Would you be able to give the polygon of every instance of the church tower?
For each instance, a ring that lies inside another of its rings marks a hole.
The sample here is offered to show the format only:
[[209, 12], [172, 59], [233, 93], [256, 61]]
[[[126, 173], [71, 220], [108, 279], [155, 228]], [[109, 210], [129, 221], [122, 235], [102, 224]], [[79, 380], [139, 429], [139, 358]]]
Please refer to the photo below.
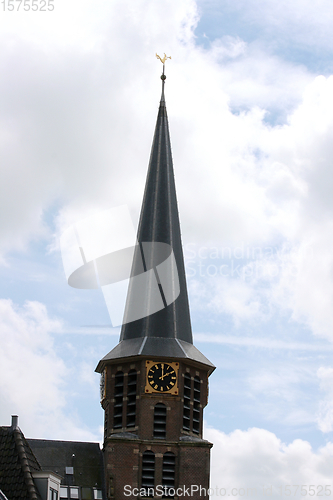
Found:
[[[176, 194], [168, 123], [164, 92], [165, 75], [163, 64], [162, 93], [153, 142], [137, 237], [138, 243], [135, 250], [124, 320], [118, 345], [99, 362], [96, 371], [101, 373], [101, 404], [105, 412], [104, 429], [104, 453], [107, 500], [126, 498], [178, 498], [177, 489], [183, 493], [187, 488], [193, 499], [209, 499], [205, 491], [209, 488], [210, 454], [211, 443], [202, 438], [203, 410], [208, 401], [208, 378], [215, 367], [193, 344]], [[147, 311], [145, 315], [137, 313], [138, 304]], [[131, 279], [138, 276], [143, 278], [138, 280]]]

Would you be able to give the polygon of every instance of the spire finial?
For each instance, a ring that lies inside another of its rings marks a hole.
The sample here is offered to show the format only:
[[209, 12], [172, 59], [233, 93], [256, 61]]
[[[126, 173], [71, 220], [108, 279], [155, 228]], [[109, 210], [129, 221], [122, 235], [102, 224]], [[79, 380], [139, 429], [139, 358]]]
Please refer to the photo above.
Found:
[[162, 82], [162, 92], [161, 101], [164, 101], [164, 86], [166, 77], [165, 74], [165, 63], [167, 59], [171, 59], [171, 56], [167, 56], [164, 52], [164, 55], [163, 60], [156, 52], [156, 57], [162, 62], [163, 66], [163, 72], [161, 76]]

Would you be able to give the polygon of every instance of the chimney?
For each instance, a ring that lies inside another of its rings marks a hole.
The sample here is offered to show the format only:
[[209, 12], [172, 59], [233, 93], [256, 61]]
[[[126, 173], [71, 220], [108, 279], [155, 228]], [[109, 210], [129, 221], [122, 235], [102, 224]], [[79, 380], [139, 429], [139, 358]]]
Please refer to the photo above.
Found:
[[18, 428], [18, 416], [16, 415], [12, 415], [11, 425], [11, 429], [14, 430], [17, 428]]

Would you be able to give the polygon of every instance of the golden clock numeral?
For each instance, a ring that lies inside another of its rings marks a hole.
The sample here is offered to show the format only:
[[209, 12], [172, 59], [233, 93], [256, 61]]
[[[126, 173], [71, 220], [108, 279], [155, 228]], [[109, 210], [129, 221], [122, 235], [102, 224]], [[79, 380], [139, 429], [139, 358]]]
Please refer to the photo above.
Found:
[[170, 388], [171, 387], [167, 386], [167, 390], [170, 390]]
[[155, 383], [154, 380], [150, 380], [149, 383], [152, 385]]
[[152, 375], [148, 375], [148, 378], [153, 378], [153, 376]]
[[162, 393], [163, 391], [163, 387], [161, 385], [160, 390]]
[[176, 380], [176, 376], [170, 377], [172, 378], [172, 380]]
[[158, 389], [158, 385], [156, 384], [154, 387], [154, 389]]
[[174, 386], [175, 385], [174, 382], [170, 382], [171, 386]]

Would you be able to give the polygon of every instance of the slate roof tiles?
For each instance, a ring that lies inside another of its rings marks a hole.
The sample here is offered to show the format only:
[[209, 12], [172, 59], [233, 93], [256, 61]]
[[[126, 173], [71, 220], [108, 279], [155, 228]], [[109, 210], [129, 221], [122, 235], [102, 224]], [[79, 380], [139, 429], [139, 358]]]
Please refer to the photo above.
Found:
[[41, 470], [40, 466], [33, 454], [29, 445], [20, 429], [17, 427], [13, 429], [12, 427], [0, 427], [0, 489], [7, 498], [11, 500], [40, 500], [41, 498], [32, 478], [32, 472]]

